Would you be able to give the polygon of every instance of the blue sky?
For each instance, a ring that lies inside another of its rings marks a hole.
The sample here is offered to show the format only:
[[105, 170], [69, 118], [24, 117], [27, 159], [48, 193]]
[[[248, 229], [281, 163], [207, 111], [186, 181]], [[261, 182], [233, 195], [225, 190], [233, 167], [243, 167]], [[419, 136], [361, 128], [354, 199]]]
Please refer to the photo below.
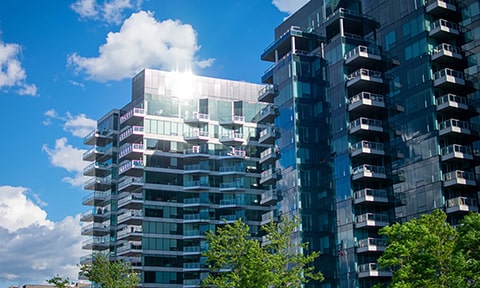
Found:
[[193, 0], [86, 0], [52, 1], [16, 0], [0, 2], [0, 99], [2, 131], [0, 157], [0, 287], [30, 283], [39, 283], [58, 274], [75, 279], [79, 257], [88, 253], [81, 250], [79, 214], [89, 209], [81, 205], [81, 198], [89, 193], [82, 189], [82, 171], [86, 164], [82, 159], [82, 153], [89, 148], [83, 145], [83, 136], [92, 130], [97, 119], [113, 108], [120, 108], [130, 100], [131, 77], [144, 68], [154, 68], [166, 70], [191, 68], [198, 75], [259, 83], [262, 74], [271, 64], [260, 61], [260, 54], [273, 40], [274, 28], [286, 17], [304, 4], [307, 0], [251, 0], [240, 1], [210, 0], [205, 1]]

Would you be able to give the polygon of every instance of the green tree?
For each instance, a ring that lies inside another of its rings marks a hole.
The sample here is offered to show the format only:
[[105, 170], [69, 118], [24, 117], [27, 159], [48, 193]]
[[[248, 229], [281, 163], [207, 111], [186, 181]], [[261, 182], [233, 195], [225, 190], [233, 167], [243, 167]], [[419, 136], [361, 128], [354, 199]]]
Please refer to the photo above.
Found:
[[129, 262], [119, 261], [110, 261], [106, 255], [98, 253], [93, 256], [92, 264], [88, 265], [82, 265], [80, 268], [81, 273], [91, 281], [99, 284], [103, 288], [130, 288], [138, 286], [140, 280], [138, 276], [134, 271], [133, 268]]
[[302, 253], [309, 243], [294, 245], [291, 239], [299, 221], [283, 218], [279, 224], [271, 223], [262, 228], [266, 231], [266, 244], [262, 246], [260, 241], [251, 238], [248, 225], [238, 219], [233, 225], [226, 225], [222, 228], [218, 228], [217, 233], [207, 232], [207, 241], [210, 249], [204, 253], [212, 271], [203, 282], [203, 286], [214, 286], [220, 288], [229, 288], [236, 287], [249, 288], [284, 287], [301, 287], [301, 283], [307, 283], [310, 279], [323, 280], [321, 272], [314, 272], [314, 267], [310, 265], [319, 255], [318, 251], [307, 255]]
[[458, 270], [465, 280], [468, 287], [480, 288], [480, 213], [471, 213], [465, 217], [458, 228], [458, 232], [459, 236], [457, 240], [456, 247], [458, 254], [458, 259], [457, 264]]
[[62, 288], [68, 288], [71, 283], [68, 277], [67, 278], [63, 278], [61, 277], [57, 274], [56, 276], [52, 278], [47, 280], [47, 283], [54, 285], [55, 287]]
[[446, 222], [446, 215], [442, 210], [437, 210], [430, 214], [423, 215], [418, 219], [414, 219], [402, 224], [396, 223], [391, 226], [382, 228], [379, 233], [387, 237], [387, 247], [383, 254], [378, 261], [380, 267], [387, 268], [391, 268], [394, 273], [389, 287], [400, 287], [404, 288], [417, 287], [461, 287], [463, 282], [462, 276], [458, 274], [459, 260], [456, 250], [456, 241], [458, 238], [458, 233], [453, 227]]

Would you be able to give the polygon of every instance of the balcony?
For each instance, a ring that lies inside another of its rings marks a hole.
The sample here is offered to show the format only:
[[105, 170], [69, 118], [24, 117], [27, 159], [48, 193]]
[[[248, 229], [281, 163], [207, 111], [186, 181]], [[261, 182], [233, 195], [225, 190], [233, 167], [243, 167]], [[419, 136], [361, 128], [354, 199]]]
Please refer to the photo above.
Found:
[[375, 238], [369, 237], [367, 238], [358, 240], [357, 245], [357, 250], [356, 248], [357, 253], [374, 252], [382, 252], [386, 249], [387, 243], [386, 245], [386, 240], [381, 238]]
[[457, 109], [461, 109], [467, 111], [468, 109], [468, 101], [466, 97], [458, 96], [454, 94], [446, 94], [436, 99], [436, 109], [437, 111], [446, 112], [454, 112], [459, 110]]
[[93, 237], [91, 238], [83, 241], [82, 244], [82, 249], [87, 250], [91, 250], [100, 251], [108, 249], [110, 247], [110, 243], [109, 238], [103, 237]]
[[208, 163], [203, 163], [201, 164], [194, 164], [184, 165], [184, 174], [209, 174], [211, 169]]
[[208, 150], [204, 149], [201, 149], [201, 146], [197, 145], [195, 145], [190, 148], [186, 149], [183, 151], [184, 157], [191, 158], [207, 158], [209, 157]]
[[106, 235], [110, 233], [110, 227], [101, 223], [91, 223], [91, 224], [84, 226], [81, 229], [81, 235], [86, 236], [99, 236]]
[[274, 103], [274, 98], [278, 93], [278, 88], [277, 86], [272, 84], [269, 84], [265, 86], [259, 91], [258, 100], [260, 102]]
[[184, 199], [183, 200], [183, 207], [190, 207], [205, 206], [209, 206], [210, 204], [208, 199], [196, 198], [186, 198]]
[[364, 164], [353, 168], [352, 173], [352, 180], [367, 179], [375, 178], [380, 179], [386, 179], [386, 175], [385, 168], [384, 166], [379, 166], [367, 164]]
[[277, 110], [276, 110], [274, 105], [272, 104], [268, 104], [267, 106], [260, 111], [259, 116], [258, 122], [261, 123], [273, 123], [275, 118], [277, 114]]
[[371, 157], [375, 155], [384, 156], [385, 154], [384, 146], [383, 144], [379, 142], [375, 142], [364, 140], [361, 141], [356, 143], [352, 145], [350, 149], [351, 157], [363, 156], [367, 157]]
[[433, 48], [431, 52], [431, 60], [443, 65], [453, 68], [458, 68], [460, 69], [462, 65], [466, 64], [459, 60], [463, 60], [463, 54], [462, 49], [446, 43], [442, 43]]
[[246, 172], [246, 168], [244, 164], [242, 162], [241, 164], [226, 166], [219, 167], [219, 175], [225, 176], [226, 175], [244, 175]]
[[243, 204], [244, 206], [244, 204], [239, 198], [239, 201], [236, 200], [238, 199], [221, 199], [219, 203], [219, 209], [223, 209], [227, 208], [230, 209], [238, 206], [239, 205]]
[[366, 188], [354, 192], [354, 204], [366, 204], [370, 203], [379, 204], [385, 204], [389, 202], [388, 200], [387, 191], [383, 189], [376, 189]]
[[141, 225], [142, 223], [143, 217], [142, 210], [127, 210], [121, 214], [117, 215], [117, 225], [123, 224], [130, 225]]
[[225, 159], [244, 159], [246, 156], [246, 150], [240, 149], [233, 147], [232, 147], [230, 151], [221, 151], [219, 154], [220, 158]]
[[274, 144], [276, 137], [277, 139], [277, 134], [276, 129], [272, 126], [268, 126], [268, 127], [260, 131], [259, 143], [262, 144], [267, 144], [271, 145]]
[[136, 192], [140, 190], [143, 186], [144, 182], [143, 181], [143, 177], [128, 177], [123, 179], [123, 181], [118, 183], [118, 190], [124, 192]]
[[110, 194], [109, 192], [105, 192], [95, 191], [83, 197], [82, 201], [82, 205], [89, 206], [97, 206], [101, 203], [104, 202], [110, 198]]
[[446, 90], [457, 91], [465, 91], [461, 89], [467, 87], [467, 83], [465, 80], [465, 76], [463, 72], [455, 70], [448, 68], [446, 68], [441, 70], [434, 73], [433, 76], [434, 83], [434, 87]]
[[243, 190], [245, 189], [244, 183], [243, 179], [238, 179], [240, 180], [237, 180], [229, 182], [224, 182], [219, 184], [219, 191], [222, 192], [229, 192]]
[[[93, 255], [91, 254], [87, 254], [89, 255], [85, 255], [81, 257], [80, 258], [80, 265], [86, 265], [91, 264], [93, 260]], [[82, 274], [81, 276], [79, 272], [79, 279], [86, 280], [86, 278], [81, 278], [82, 276]]]
[[243, 116], [237, 115], [233, 115], [229, 117], [223, 117], [219, 120], [219, 124], [222, 126], [229, 128], [234, 128], [232, 129], [238, 128], [244, 125], [245, 123], [245, 117]]
[[465, 146], [457, 144], [454, 144], [441, 148], [441, 160], [444, 161], [454, 161], [461, 162], [467, 160], [473, 160], [473, 152], [471, 147], [469, 146]]
[[124, 162], [123, 162], [119, 165], [119, 169], [118, 171], [119, 175], [125, 176], [129, 176], [138, 177], [143, 175], [144, 164], [143, 160], [132, 160]]
[[119, 199], [117, 203], [118, 209], [122, 208], [127, 209], [142, 209], [143, 199], [142, 195], [131, 194], [127, 192], [125, 193], [121, 193], [127, 195]]
[[119, 134], [119, 142], [128, 142], [130, 143], [137, 142], [143, 139], [144, 133], [144, 127], [142, 126], [128, 126], [128, 128]]
[[205, 113], [193, 112], [191, 116], [189, 116], [184, 119], [184, 123], [195, 127], [199, 127], [208, 124], [209, 120], [209, 114]]
[[377, 63], [382, 60], [380, 50], [375, 48], [371, 48], [366, 46], [359, 45], [353, 49], [348, 52], [345, 56], [345, 64], [350, 65], [356, 67], [367, 67], [371, 65], [375, 65]]
[[105, 177], [93, 177], [88, 180], [84, 183], [84, 189], [87, 190], [105, 191], [110, 189], [111, 187], [111, 182], [112, 178], [110, 174], [109, 176]]
[[368, 263], [366, 264], [362, 264], [358, 266], [358, 278], [381, 277], [392, 277], [392, 272], [380, 268], [377, 263]]
[[184, 190], [202, 190], [211, 188], [209, 183], [208, 178], [206, 179], [198, 180], [194, 180], [184, 181], [184, 187], [183, 185]]
[[184, 140], [188, 142], [195, 143], [203, 143], [208, 142], [209, 138], [209, 134], [208, 131], [200, 130], [193, 130], [184, 134]]
[[83, 222], [102, 222], [105, 218], [106, 217], [110, 215], [108, 209], [106, 209], [98, 207], [99, 208], [93, 208], [86, 211], [81, 214], [80, 220]]
[[474, 173], [472, 172], [465, 171], [459, 170], [455, 170], [444, 174], [444, 187], [455, 187], [476, 186], [476, 178]]
[[101, 146], [101, 147], [105, 146], [111, 142], [113, 138], [112, 135], [113, 131], [109, 129], [105, 129], [101, 130], [96, 129], [87, 134], [84, 138], [84, 144], [87, 145], [94, 145]]
[[128, 111], [119, 118], [120, 125], [132, 125], [142, 123], [144, 118], [146, 114], [144, 108], [138, 108], [136, 107]]
[[201, 222], [206, 222], [210, 221], [210, 219], [208, 213], [198, 213], [194, 214], [187, 214], [183, 215], [183, 220], [184, 223]]
[[190, 263], [183, 263], [183, 271], [187, 272], [188, 271], [199, 271], [201, 266], [200, 263], [201, 262], [192, 262]]
[[450, 119], [439, 123], [439, 136], [452, 136], [454, 137], [464, 135], [470, 135], [471, 133], [469, 122], [455, 119]]
[[111, 157], [111, 153], [112, 152], [108, 153], [112, 148], [112, 143], [111, 143], [106, 146], [103, 147], [99, 146], [95, 146], [83, 153], [83, 160], [86, 161], [93, 161], [97, 159], [102, 158], [105, 156], [110, 156], [105, 159], [106, 160], [107, 160]]
[[86, 176], [91, 176], [104, 177], [110, 174], [111, 173], [111, 169], [112, 161], [110, 160], [106, 162], [93, 162], [86, 166], [83, 170], [83, 175]]
[[130, 160], [142, 158], [144, 150], [144, 146], [143, 144], [133, 143], [129, 143], [125, 145], [123, 145], [120, 149], [119, 156], [119, 160]]
[[143, 234], [142, 226], [128, 226], [118, 231], [116, 235], [118, 241], [119, 240], [140, 241], [142, 240]]
[[456, 1], [454, 0], [428, 0], [426, 4], [427, 4], [426, 8], [426, 12], [436, 17], [448, 15], [453, 13], [457, 11], [456, 5]]
[[346, 9], [342, 7], [335, 11], [327, 17], [323, 24], [326, 26], [326, 35], [329, 40], [335, 35], [339, 35], [341, 26], [340, 21], [343, 22], [343, 27], [349, 27], [349, 30], [355, 30], [351, 33], [362, 33], [366, 34], [376, 28], [379, 24], [371, 17], [367, 15], [360, 14], [356, 11]]
[[369, 133], [381, 133], [384, 131], [383, 128], [383, 122], [380, 120], [363, 117], [360, 117], [351, 122], [350, 123], [349, 133], [352, 134]]
[[117, 256], [135, 256], [139, 255], [143, 252], [142, 247], [141, 241], [134, 241], [130, 242], [127, 242], [122, 245], [124, 246], [121, 246], [117, 247]]
[[355, 227], [358, 228], [379, 228], [387, 226], [390, 224], [388, 219], [388, 215], [381, 213], [367, 213], [356, 216], [356, 222]]
[[272, 165], [278, 159], [280, 155], [279, 150], [277, 147], [270, 147], [265, 150], [261, 152], [260, 157], [259, 163], [262, 164], [268, 165]]
[[202, 238], [206, 236], [202, 235], [201, 235], [199, 230], [193, 229], [185, 229], [183, 233], [183, 238], [186, 239], [198, 238], [202, 237]]
[[430, 24], [431, 25], [429, 33], [429, 36], [432, 37], [442, 40], [446, 40], [457, 37], [460, 33], [460, 29], [458, 25], [456, 23], [448, 21], [444, 19], [440, 19]]
[[278, 199], [278, 191], [275, 189], [271, 189], [262, 193], [260, 203], [260, 205], [274, 205], [277, 203]]
[[369, 69], [362, 68], [347, 76], [347, 80], [346, 85], [349, 88], [354, 88], [358, 89], [365, 90], [373, 88], [377, 88], [383, 86], [384, 82], [382, 73], [378, 71], [369, 70]]
[[227, 145], [236, 146], [245, 144], [246, 140], [245, 141], [243, 133], [240, 133], [232, 131], [231, 133], [225, 134], [221, 136], [219, 140], [222, 144]]
[[275, 184], [277, 180], [281, 179], [281, 170], [272, 167], [262, 172], [261, 173], [260, 184], [265, 185], [271, 185]]
[[353, 96], [348, 99], [348, 111], [353, 111], [361, 113], [376, 113], [381, 109], [385, 108], [385, 103], [383, 95], [366, 92], [361, 92]]
[[478, 208], [476, 199], [467, 197], [455, 197], [457, 198], [448, 199], [446, 202], [446, 213], [457, 213], [462, 212], [460, 213], [478, 212]]
[[184, 255], [199, 255], [201, 251], [201, 250], [200, 246], [185, 246], [184, 245], [183, 250]]

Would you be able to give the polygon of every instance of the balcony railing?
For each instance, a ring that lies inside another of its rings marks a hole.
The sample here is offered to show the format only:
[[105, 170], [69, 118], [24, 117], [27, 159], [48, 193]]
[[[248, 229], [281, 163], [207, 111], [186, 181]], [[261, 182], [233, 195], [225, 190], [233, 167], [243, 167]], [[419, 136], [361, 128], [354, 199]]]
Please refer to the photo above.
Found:
[[470, 128], [469, 122], [461, 120], [455, 119], [449, 119], [447, 120], [439, 123], [439, 135], [444, 135], [450, 133], [459, 133], [468, 135], [471, 133]]
[[367, 92], [361, 92], [353, 96], [348, 99], [349, 110], [352, 110], [362, 105], [373, 106], [382, 108], [385, 107], [384, 95]]
[[476, 178], [475, 173], [467, 171], [459, 170], [455, 170], [444, 174], [444, 186], [446, 187], [454, 185], [464, 185], [475, 186], [476, 184]]
[[437, 110], [441, 110], [449, 107], [453, 108], [457, 108], [464, 109], [464, 110], [468, 109], [468, 100], [467, 98], [462, 96], [458, 96], [454, 94], [446, 94], [436, 99]]
[[354, 192], [354, 199], [355, 203], [360, 203], [365, 201], [368, 202], [380, 202], [384, 203], [388, 202], [388, 200], [387, 191], [383, 189], [377, 189], [365, 188]]
[[384, 155], [384, 146], [383, 144], [379, 142], [375, 142], [364, 140], [361, 141], [356, 143], [351, 146], [351, 151], [353, 156], [353, 154], [355, 155], [361, 153], [373, 154], [377, 154]]
[[130, 110], [121, 116], [120, 116], [119, 120], [120, 124], [122, 124], [129, 119], [130, 119], [135, 116], [142, 117], [144, 117], [146, 113], [144, 108], [136, 108], [136, 107], [131, 110]]
[[392, 276], [392, 272], [381, 268], [379, 266], [377, 263], [369, 263], [365, 264], [362, 264], [358, 266], [358, 276], [359, 278], [372, 277], [388, 277]]
[[473, 160], [473, 151], [471, 147], [457, 144], [454, 144], [441, 148], [441, 152], [442, 160], [447, 160], [453, 158], [469, 160]]
[[387, 214], [379, 213], [366, 213], [356, 216], [356, 226], [357, 228], [368, 227], [384, 227], [389, 225], [389, 218]]
[[478, 212], [477, 200], [473, 198], [465, 197], [461, 196], [455, 198], [449, 199], [446, 201], [447, 213], [462, 212]]
[[364, 177], [382, 178], [382, 179], [386, 178], [385, 168], [384, 166], [380, 166], [367, 164], [362, 164], [364, 165], [357, 166], [352, 169], [352, 173], [353, 179], [358, 179]]
[[367, 238], [358, 240], [357, 245], [357, 252], [376, 251], [384, 251], [387, 245], [385, 239], [379, 238], [374, 238], [371, 237]]
[[360, 117], [351, 122], [350, 123], [350, 133], [354, 133], [358, 131], [363, 130], [368, 131], [383, 132], [383, 122], [380, 120], [363, 117]]

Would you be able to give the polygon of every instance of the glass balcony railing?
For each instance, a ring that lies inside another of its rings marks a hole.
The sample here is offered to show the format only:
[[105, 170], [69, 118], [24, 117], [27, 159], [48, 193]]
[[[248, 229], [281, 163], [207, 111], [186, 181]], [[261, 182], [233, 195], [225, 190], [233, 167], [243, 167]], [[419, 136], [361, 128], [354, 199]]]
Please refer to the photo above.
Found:
[[140, 117], [144, 117], [146, 115], [145, 110], [144, 108], [133, 108], [133, 109], [120, 116], [119, 120], [120, 124], [122, 124], [129, 119], [136, 116]]

